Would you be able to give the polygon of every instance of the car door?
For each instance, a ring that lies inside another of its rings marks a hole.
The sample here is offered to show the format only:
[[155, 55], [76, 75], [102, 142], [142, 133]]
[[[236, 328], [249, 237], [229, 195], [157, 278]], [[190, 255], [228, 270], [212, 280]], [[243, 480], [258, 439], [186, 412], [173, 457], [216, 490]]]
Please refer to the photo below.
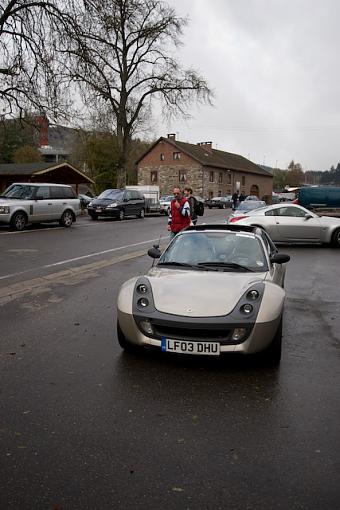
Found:
[[[274, 283], [282, 287], [284, 286], [285, 268], [283, 264], [270, 263], [269, 270], [270, 280]], [[276, 247], [266, 233], [262, 230], [260, 234], [262, 238], [265, 248], [269, 260], [278, 251]]]
[[45, 221], [50, 221], [53, 217], [53, 208], [52, 199], [51, 199], [49, 186], [42, 185], [37, 187], [34, 199], [32, 221], [36, 222]]
[[267, 211], [259, 213], [254, 212], [253, 215], [250, 211], [248, 219], [251, 220], [251, 224], [258, 225], [265, 229], [265, 230], [269, 235], [273, 241], [279, 241], [279, 233], [277, 229], [277, 225], [275, 217], [275, 209], [270, 209]]
[[300, 242], [321, 242], [321, 228], [320, 219], [315, 215], [297, 206], [291, 205], [287, 205], [275, 209], [276, 214], [275, 218], [278, 232], [281, 240], [283, 241]]
[[136, 214], [136, 206], [135, 202], [132, 197], [132, 192], [130, 191], [125, 191], [123, 198], [124, 205], [125, 215], [132, 215]]

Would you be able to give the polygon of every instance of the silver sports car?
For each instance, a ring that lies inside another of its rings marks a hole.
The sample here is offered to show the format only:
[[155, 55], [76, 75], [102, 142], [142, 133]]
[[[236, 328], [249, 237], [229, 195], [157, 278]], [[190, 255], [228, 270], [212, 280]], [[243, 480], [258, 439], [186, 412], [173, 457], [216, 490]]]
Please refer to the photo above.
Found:
[[266, 231], [274, 242], [299, 243], [330, 243], [336, 247], [340, 247], [340, 218], [325, 216], [320, 216], [308, 210], [301, 206], [287, 203], [283, 204], [281, 203], [242, 213], [227, 220], [229, 224], [244, 225], [255, 225], [260, 227]]
[[119, 292], [117, 308], [117, 331], [119, 344], [126, 350], [137, 350], [143, 347], [153, 348], [166, 353], [218, 356], [227, 353], [251, 354], [263, 351], [263, 358], [272, 364], [278, 364], [281, 356], [282, 321], [285, 293], [283, 288], [285, 273], [284, 263], [289, 261], [289, 256], [279, 253], [268, 235], [259, 228], [223, 225], [201, 225], [187, 228], [175, 237], [162, 254], [157, 246], [149, 250], [149, 255], [158, 261], [145, 276], [137, 276], [124, 283]]

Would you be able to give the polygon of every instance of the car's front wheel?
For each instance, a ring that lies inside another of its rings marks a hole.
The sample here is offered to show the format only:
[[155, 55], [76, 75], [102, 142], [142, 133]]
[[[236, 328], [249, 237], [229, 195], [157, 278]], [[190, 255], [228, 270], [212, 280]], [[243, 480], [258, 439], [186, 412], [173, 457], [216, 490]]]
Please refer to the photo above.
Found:
[[332, 246], [339, 248], [340, 246], [340, 229], [336, 229], [338, 230], [335, 230], [332, 236], [331, 242]]
[[15, 213], [11, 219], [10, 224], [11, 228], [17, 231], [21, 231], [25, 228], [27, 221], [27, 217], [25, 213], [20, 211], [19, 211]]
[[271, 343], [266, 350], [262, 352], [262, 358], [266, 365], [271, 366], [278, 366], [280, 362], [281, 358], [282, 348], [282, 316], [279, 325], [275, 335]]
[[73, 214], [70, 210], [66, 210], [62, 215], [59, 221], [60, 226], [67, 228], [72, 226], [71, 225], [73, 224]]
[[89, 217], [90, 216], [92, 220], [98, 220], [98, 215], [94, 213], [89, 213]]

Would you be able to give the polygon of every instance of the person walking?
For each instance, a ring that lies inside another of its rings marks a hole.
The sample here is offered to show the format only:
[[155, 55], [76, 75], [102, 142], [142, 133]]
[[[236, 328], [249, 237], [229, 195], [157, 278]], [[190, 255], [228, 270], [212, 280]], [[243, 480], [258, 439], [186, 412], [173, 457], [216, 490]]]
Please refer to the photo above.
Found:
[[183, 190], [184, 197], [188, 200], [190, 207], [190, 213], [191, 221], [193, 225], [196, 225], [197, 221], [196, 206], [196, 199], [193, 195], [193, 191], [191, 187], [185, 187]]
[[232, 195], [233, 209], [234, 211], [237, 207], [239, 198], [239, 192], [237, 191]]
[[182, 193], [179, 187], [175, 187], [173, 191], [174, 198], [171, 202], [170, 207], [170, 213], [168, 217], [168, 231], [170, 231], [170, 237], [172, 238], [178, 233], [185, 228], [190, 225], [191, 221], [190, 212], [190, 205], [187, 198], [183, 197]]

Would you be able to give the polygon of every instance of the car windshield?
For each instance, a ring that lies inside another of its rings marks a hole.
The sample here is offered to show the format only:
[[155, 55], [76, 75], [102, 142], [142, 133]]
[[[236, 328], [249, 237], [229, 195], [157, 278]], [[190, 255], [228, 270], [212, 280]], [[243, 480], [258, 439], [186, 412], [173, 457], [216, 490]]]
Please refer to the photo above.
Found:
[[13, 184], [1, 195], [2, 197], [14, 199], [32, 199], [36, 188], [33, 186], [25, 185]]
[[112, 189], [108, 189], [104, 191], [97, 197], [100, 199], [120, 200], [122, 199], [124, 192], [120, 190]]
[[159, 259], [158, 265], [162, 265], [177, 268], [182, 266], [191, 265], [195, 269], [198, 267], [205, 269], [227, 271], [253, 271], [262, 272], [268, 270], [266, 258], [261, 243], [257, 237], [250, 233], [230, 232], [207, 232], [191, 231], [176, 236], [172, 242]]

